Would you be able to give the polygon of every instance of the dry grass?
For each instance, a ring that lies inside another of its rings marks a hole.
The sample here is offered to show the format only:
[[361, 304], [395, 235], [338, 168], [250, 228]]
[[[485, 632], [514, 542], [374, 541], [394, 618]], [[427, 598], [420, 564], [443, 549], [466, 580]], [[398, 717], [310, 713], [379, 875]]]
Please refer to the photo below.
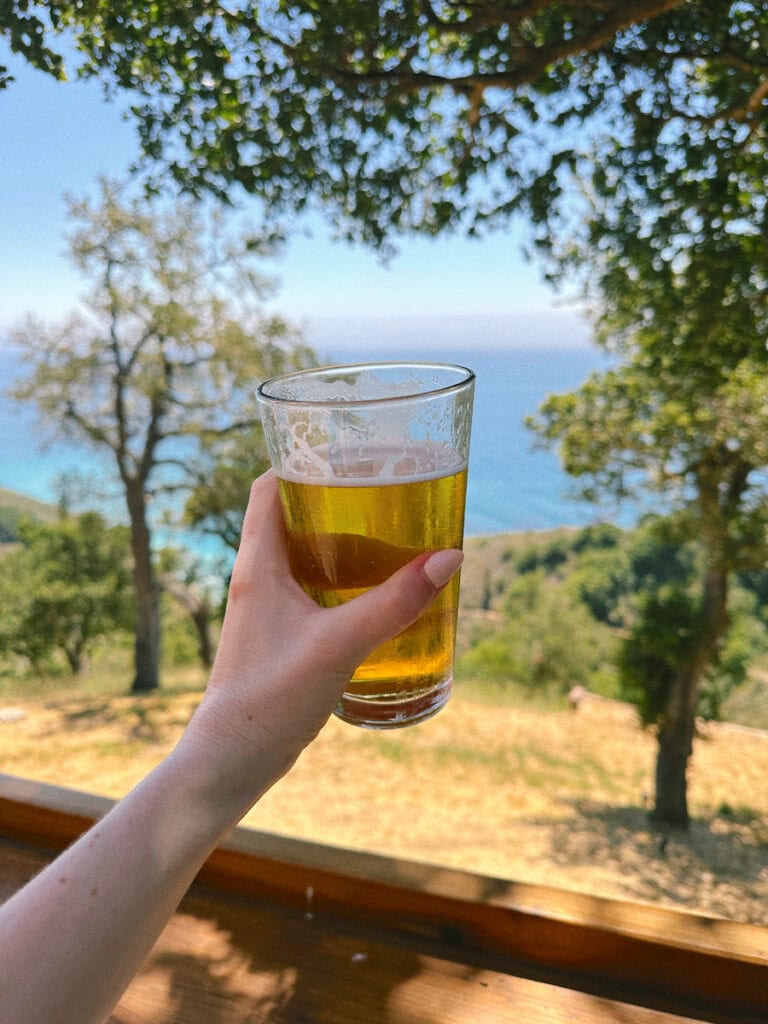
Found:
[[[651, 789], [655, 748], [652, 736], [640, 730], [630, 707], [596, 700], [576, 712], [488, 704], [465, 687], [439, 716], [417, 728], [387, 733], [358, 731], [333, 720], [295, 767], [248, 816], [246, 823], [256, 828], [354, 848], [434, 862], [503, 877], [554, 884], [590, 892], [661, 903], [768, 925], [768, 734], [712, 725], [697, 745], [691, 770], [690, 797], [694, 820], [690, 833], [663, 836], [649, 828], [645, 811]], [[123, 794], [161, 759], [188, 720], [198, 697], [190, 692], [137, 698], [77, 697], [12, 701], [26, 717], [0, 724], [0, 767], [2, 771], [115, 796]]]

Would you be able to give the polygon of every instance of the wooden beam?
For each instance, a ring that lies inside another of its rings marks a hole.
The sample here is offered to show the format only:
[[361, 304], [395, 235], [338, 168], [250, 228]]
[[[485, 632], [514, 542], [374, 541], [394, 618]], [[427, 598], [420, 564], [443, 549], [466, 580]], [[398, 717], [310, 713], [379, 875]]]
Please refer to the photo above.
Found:
[[[459, 963], [488, 966], [531, 978], [552, 979], [587, 992], [696, 1016], [708, 1021], [764, 1024], [768, 1018], [768, 929], [646, 905], [520, 883], [386, 857], [353, 852], [239, 828], [211, 856], [198, 877], [198, 885], [214, 891], [279, 904], [294, 911], [365, 924], [426, 953], [439, 951]], [[0, 775], [0, 836], [55, 851], [66, 845], [112, 806], [112, 801], [27, 780]]]

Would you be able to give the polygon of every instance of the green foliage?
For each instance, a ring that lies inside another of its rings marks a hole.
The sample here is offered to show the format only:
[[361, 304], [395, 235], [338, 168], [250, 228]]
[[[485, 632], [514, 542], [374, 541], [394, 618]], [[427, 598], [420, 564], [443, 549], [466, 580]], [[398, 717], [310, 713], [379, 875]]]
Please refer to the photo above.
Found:
[[583, 606], [573, 600], [565, 588], [539, 572], [520, 575], [507, 592], [504, 626], [478, 641], [459, 661], [458, 670], [462, 676], [499, 683], [512, 682], [553, 694], [566, 693], [574, 685], [582, 685], [603, 691], [607, 684], [615, 641], [609, 630], [594, 620]]
[[568, 540], [564, 538], [557, 538], [542, 546], [531, 546], [518, 557], [517, 564], [517, 571], [522, 574], [534, 572], [542, 568], [549, 572], [554, 572], [558, 567], [567, 561], [570, 548]]
[[[49, 5], [32, 3], [26, 1], [22, 3], [3, 3], [0, 7], [0, 35], [7, 40], [12, 52], [20, 54], [34, 66], [58, 79], [64, 78], [64, 64], [61, 54], [54, 51], [48, 43], [50, 42], [51, 30], [59, 26], [59, 5], [55, 3]], [[0, 90], [12, 80], [7, 67], [0, 65]]]
[[630, 556], [624, 548], [600, 548], [595, 550], [588, 550], [578, 561], [576, 567], [568, 578], [567, 584], [569, 589], [598, 622], [616, 626], [622, 625], [625, 617], [622, 610], [622, 600], [631, 592], [633, 583]]
[[672, 517], [648, 517], [641, 526], [630, 534], [627, 550], [631, 565], [633, 588], [637, 590], [654, 589], [666, 584], [690, 582], [701, 569], [701, 551], [690, 539], [690, 533], [679, 519]]
[[768, 622], [768, 570], [762, 569], [754, 569], [737, 574], [737, 582], [739, 586], [754, 596], [759, 614], [763, 617], [764, 621]]
[[133, 606], [130, 595], [129, 549], [127, 531], [122, 527], [111, 527], [95, 512], [50, 524], [23, 523], [19, 531], [22, 546], [3, 559], [0, 581], [0, 654], [21, 656], [37, 667], [49, 662], [54, 650], [64, 654], [71, 673], [80, 672], [96, 639], [115, 630], [131, 628], [133, 620]]
[[[516, 563], [516, 572], [506, 588], [502, 625], [490, 621], [476, 628], [468, 651], [460, 657], [457, 669], [462, 678], [489, 682], [505, 688], [523, 686], [531, 692], [563, 693], [576, 683], [605, 696], [618, 697], [635, 703], [648, 724], [658, 721], [676, 674], [695, 651], [703, 624], [701, 601], [696, 590], [702, 563], [702, 546], [687, 538], [679, 520], [651, 517], [629, 531], [601, 525], [579, 531], [553, 545], [550, 538], [530, 543]], [[702, 679], [696, 712], [704, 718], [720, 718], [734, 691], [746, 683], [748, 670], [766, 649], [768, 633], [761, 596], [765, 583], [763, 571], [744, 575], [745, 586], [736, 587], [731, 603], [730, 625]], [[559, 552], [553, 569], [551, 552]]]
[[[700, 600], [681, 584], [664, 584], [641, 597], [635, 622], [630, 634], [621, 646], [618, 664], [623, 696], [638, 707], [644, 724], [655, 724], [663, 718], [676, 675], [687, 668], [695, 656], [701, 641], [701, 633], [706, 628]], [[749, 667], [766, 649], [766, 631], [751, 596], [742, 590], [732, 604], [731, 623], [716, 655], [707, 664], [696, 701], [696, 713], [706, 719], [721, 720], [724, 705], [731, 693], [745, 682]]]
[[623, 534], [621, 529], [612, 523], [599, 523], [586, 526], [580, 530], [572, 544], [572, 550], [578, 554], [586, 550], [596, 550], [600, 551], [617, 547], [621, 542]]
[[701, 624], [701, 604], [689, 593], [688, 589], [677, 584], [667, 584], [642, 595], [638, 604], [638, 615], [627, 641], [622, 645], [618, 664], [624, 695], [639, 708], [644, 724], [656, 723], [663, 715], [666, 704], [677, 676], [694, 656], [700, 640]]
[[215, 456], [208, 459], [186, 501], [184, 509], [184, 519], [192, 527], [219, 538], [235, 552], [238, 548], [243, 517], [254, 478], [269, 468], [260, 425], [256, 425], [249, 431], [236, 434], [230, 439], [217, 443]]
[[[507, 220], [523, 206], [541, 226], [538, 240], [568, 239], [584, 195], [612, 198], [616, 213], [606, 227], [632, 240], [655, 277], [654, 258], [673, 234], [679, 251], [701, 228], [695, 211], [720, 212], [719, 236], [728, 242], [728, 226], [758, 208], [753, 186], [765, 168], [763, 55], [768, 49], [768, 14], [758, 0], [649, 0], [644, 4], [512, 3], [507, 2], [404, 4], [351, 0], [319, 5], [315, 0], [276, 0], [268, 4], [149, 4], [58, 1], [4, 6], [0, 30], [29, 62], [58, 77], [64, 76], [54, 32], [68, 32], [82, 75], [99, 75], [111, 90], [128, 90], [146, 163], [155, 168], [155, 181], [229, 197], [234, 186], [260, 196], [269, 210], [298, 209], [320, 201], [345, 233], [377, 243], [410, 228], [430, 233], [467, 226], [472, 230]], [[644, 212], [636, 198], [654, 195]], [[652, 216], [654, 232], [643, 233], [646, 218]]]

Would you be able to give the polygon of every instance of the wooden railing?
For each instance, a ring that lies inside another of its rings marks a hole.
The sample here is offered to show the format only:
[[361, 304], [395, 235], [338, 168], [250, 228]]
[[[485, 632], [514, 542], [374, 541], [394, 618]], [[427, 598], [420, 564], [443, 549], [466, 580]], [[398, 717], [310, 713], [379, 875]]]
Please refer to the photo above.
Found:
[[[768, 929], [552, 888], [518, 883], [412, 862], [328, 847], [240, 828], [209, 858], [190, 893], [112, 1020], [117, 1024], [220, 1024], [250, 1021], [343, 1024], [467, 1024], [583, 1022], [587, 1024], [677, 1024], [698, 1020], [724, 1024], [768, 1024]], [[4, 897], [111, 808], [112, 800], [25, 780], [0, 775], [0, 899]]]

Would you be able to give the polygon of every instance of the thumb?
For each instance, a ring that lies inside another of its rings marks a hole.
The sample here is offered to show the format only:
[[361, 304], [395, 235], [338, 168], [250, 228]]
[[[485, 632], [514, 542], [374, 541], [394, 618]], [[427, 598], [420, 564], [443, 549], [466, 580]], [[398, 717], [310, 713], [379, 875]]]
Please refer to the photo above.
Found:
[[354, 659], [353, 671], [376, 647], [397, 635], [414, 622], [428, 607], [460, 567], [464, 557], [461, 550], [447, 549], [421, 555], [393, 574], [388, 580], [351, 601], [332, 609], [337, 624], [334, 633], [337, 642], [340, 660]]

